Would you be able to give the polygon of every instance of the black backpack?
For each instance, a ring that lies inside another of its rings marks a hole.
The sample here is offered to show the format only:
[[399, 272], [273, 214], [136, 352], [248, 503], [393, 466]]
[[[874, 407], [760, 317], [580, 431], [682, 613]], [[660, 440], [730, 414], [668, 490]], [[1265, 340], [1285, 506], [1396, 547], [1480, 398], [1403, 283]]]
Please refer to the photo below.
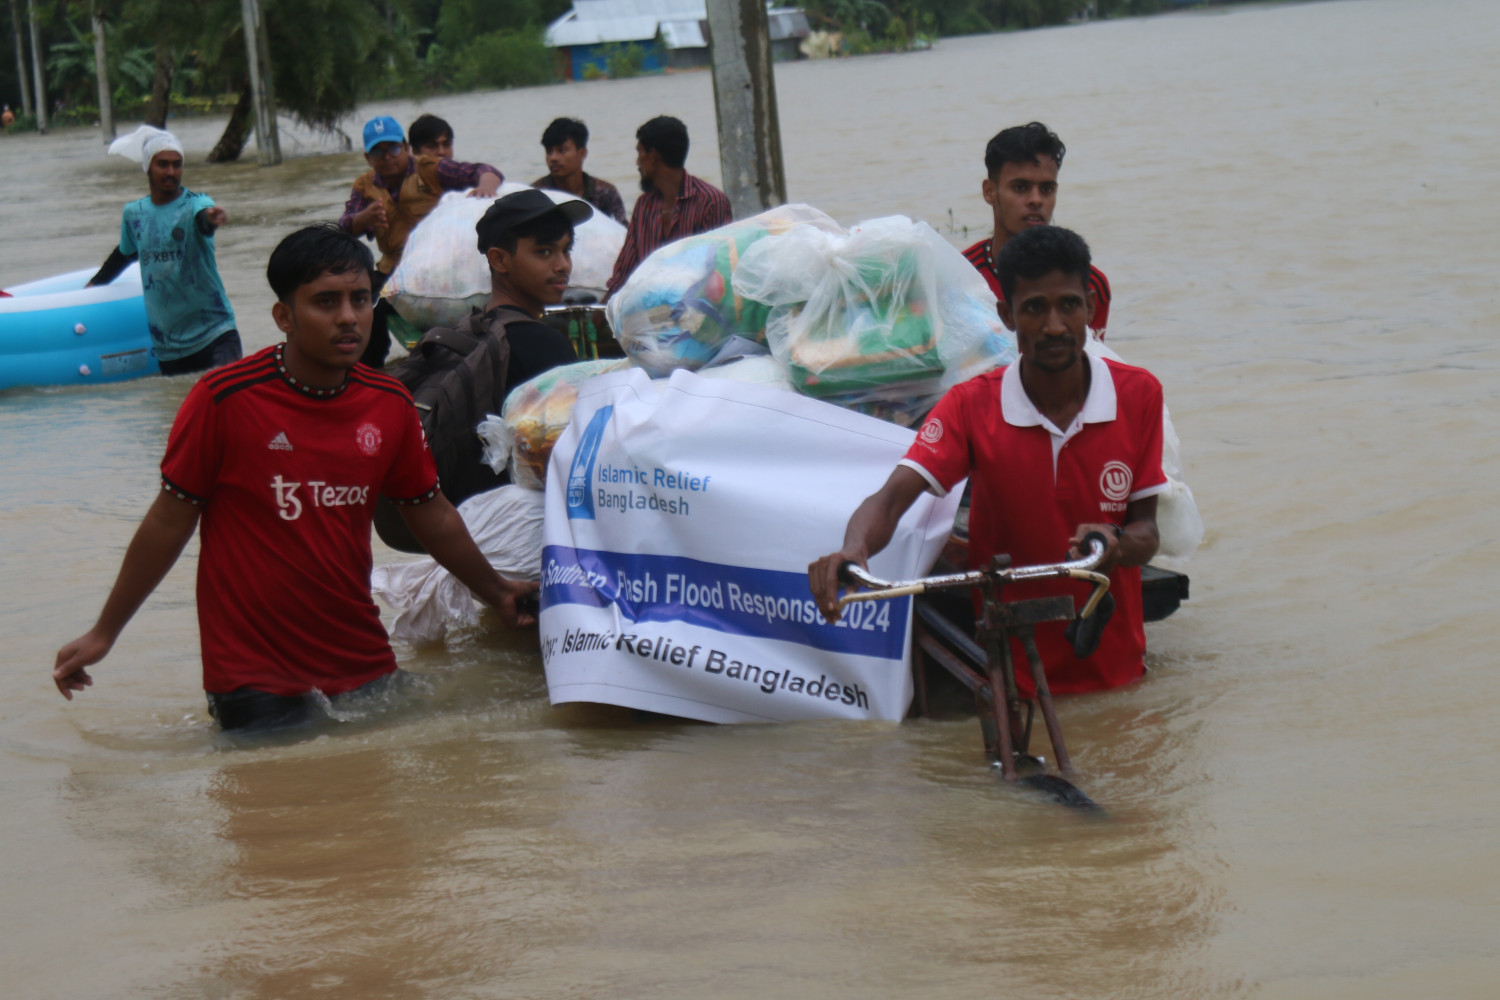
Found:
[[[455, 506], [469, 497], [509, 482], [508, 473], [496, 473], [480, 459], [483, 448], [475, 429], [488, 415], [500, 413], [507, 383], [510, 353], [507, 331], [508, 323], [527, 319], [519, 314], [506, 315], [497, 309], [485, 315], [476, 310], [455, 328], [436, 327], [425, 334], [411, 354], [386, 371], [404, 384], [412, 394], [436, 465], [442, 492]], [[424, 551], [407, 528], [395, 505], [381, 496], [375, 510], [375, 529], [380, 538], [398, 551], [417, 553]]]

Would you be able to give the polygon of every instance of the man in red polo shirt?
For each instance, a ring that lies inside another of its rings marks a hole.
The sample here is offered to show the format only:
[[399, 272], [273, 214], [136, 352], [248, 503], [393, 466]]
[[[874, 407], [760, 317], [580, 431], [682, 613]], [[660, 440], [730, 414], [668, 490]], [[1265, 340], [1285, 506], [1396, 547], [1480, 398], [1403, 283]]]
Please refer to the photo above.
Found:
[[[1019, 362], [958, 385], [939, 402], [885, 485], [860, 505], [847, 526], [843, 548], [809, 565], [810, 586], [826, 618], [837, 621], [838, 567], [849, 560], [862, 565], [889, 542], [901, 516], [924, 489], [942, 494], [971, 477], [970, 566], [987, 567], [995, 554], [1007, 552], [1018, 566], [1078, 557], [1083, 537], [1095, 531], [1109, 539], [1101, 570], [1108, 572], [1117, 606], [1094, 655], [1079, 660], [1057, 622], [1037, 626], [1036, 640], [1054, 694], [1114, 688], [1143, 675], [1145, 646], [1139, 568], [1157, 552], [1156, 497], [1168, 487], [1162, 468], [1162, 389], [1149, 372], [1085, 353], [1086, 322], [1093, 310], [1089, 248], [1079, 236], [1063, 228], [1033, 227], [1006, 241], [996, 265], [1006, 294], [999, 304], [1001, 319], [1018, 337]], [[1010, 600], [1071, 593], [1080, 606], [1090, 587], [1073, 581], [1037, 581], [1005, 587]], [[1030, 676], [1022, 670], [1015, 677], [1023, 694], [1032, 695]], [[1025, 653], [1016, 642], [1015, 657], [1025, 663]]]
[[[983, 274], [996, 298], [1003, 302], [1005, 297], [994, 264], [1000, 249], [1009, 239], [1028, 228], [1050, 224], [1057, 201], [1057, 177], [1067, 149], [1059, 137], [1039, 121], [1002, 130], [988, 142], [985, 153], [987, 177], [982, 183], [982, 194], [993, 213], [993, 235], [965, 249], [964, 256]], [[1105, 336], [1111, 299], [1110, 284], [1101, 270], [1090, 265], [1089, 283], [1095, 311], [1087, 324], [1101, 340]]]

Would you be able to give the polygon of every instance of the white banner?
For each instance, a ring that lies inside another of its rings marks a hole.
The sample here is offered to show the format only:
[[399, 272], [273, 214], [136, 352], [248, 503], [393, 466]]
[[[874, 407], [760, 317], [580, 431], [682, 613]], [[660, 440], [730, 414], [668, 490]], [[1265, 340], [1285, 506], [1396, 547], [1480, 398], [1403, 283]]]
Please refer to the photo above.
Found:
[[[552, 703], [587, 700], [721, 723], [820, 719], [901, 720], [910, 702], [910, 598], [855, 604], [837, 626], [823, 621], [808, 590], [806, 564], [841, 545], [847, 519], [861, 500], [882, 485], [915, 436], [909, 430], [786, 391], [676, 372], [663, 384], [634, 369], [599, 377], [583, 384], [570, 424], [553, 450], [547, 480], [540, 627], [542, 652]], [[935, 560], [950, 531], [960, 490], [941, 500], [924, 494], [903, 519], [890, 546], [870, 563], [872, 573], [896, 580], [921, 575]]]

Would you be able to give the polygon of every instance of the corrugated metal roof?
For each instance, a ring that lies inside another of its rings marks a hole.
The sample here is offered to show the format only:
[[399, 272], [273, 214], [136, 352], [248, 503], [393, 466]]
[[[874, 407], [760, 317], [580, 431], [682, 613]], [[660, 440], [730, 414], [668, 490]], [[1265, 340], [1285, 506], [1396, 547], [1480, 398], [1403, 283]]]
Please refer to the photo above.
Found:
[[708, 42], [704, 34], [701, 21], [695, 19], [691, 20], [661, 21], [660, 30], [663, 41], [668, 49], [697, 48], [707, 47]]
[[[573, 9], [550, 24], [545, 33], [546, 43], [551, 47], [650, 41], [660, 34], [668, 48], [699, 48], [707, 45], [700, 23], [707, 18], [705, 0], [574, 0]], [[809, 29], [805, 14], [798, 8], [770, 8], [768, 12], [771, 40], [807, 36]]]

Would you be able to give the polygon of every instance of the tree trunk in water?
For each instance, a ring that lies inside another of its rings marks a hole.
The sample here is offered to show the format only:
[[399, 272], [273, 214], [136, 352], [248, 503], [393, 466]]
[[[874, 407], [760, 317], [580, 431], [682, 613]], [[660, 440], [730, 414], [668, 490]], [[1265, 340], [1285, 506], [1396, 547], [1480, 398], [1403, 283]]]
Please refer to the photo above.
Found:
[[247, 81], [244, 85], [224, 131], [208, 157], [208, 163], [234, 162], [238, 160], [250, 136], [253, 116], [252, 85]]
[[[43, 71], [44, 56], [41, 46], [35, 0], [28, 0], [29, 26], [33, 75], [33, 82], [35, 102], [34, 107], [39, 133], [46, 134], [48, 130], [48, 111], [45, 81]], [[17, 71], [24, 71], [19, 66]]]
[[22, 0], [11, 0], [11, 15], [15, 40], [16, 62], [16, 71], [22, 97], [22, 113], [27, 116], [31, 116], [33, 112], [30, 86], [25, 69], [26, 65], [25, 49], [18, 7]]
[[155, 50], [156, 56], [155, 73], [150, 101], [147, 107], [145, 117], [146, 123], [159, 128], [165, 128], [169, 107], [171, 89], [175, 66], [171, 50], [165, 42], [158, 42]]
[[93, 10], [92, 25], [94, 37], [94, 45], [101, 134], [103, 143], [107, 147], [116, 136], [112, 107], [112, 90], [109, 83], [107, 60], [106, 26], [95, 5]]

